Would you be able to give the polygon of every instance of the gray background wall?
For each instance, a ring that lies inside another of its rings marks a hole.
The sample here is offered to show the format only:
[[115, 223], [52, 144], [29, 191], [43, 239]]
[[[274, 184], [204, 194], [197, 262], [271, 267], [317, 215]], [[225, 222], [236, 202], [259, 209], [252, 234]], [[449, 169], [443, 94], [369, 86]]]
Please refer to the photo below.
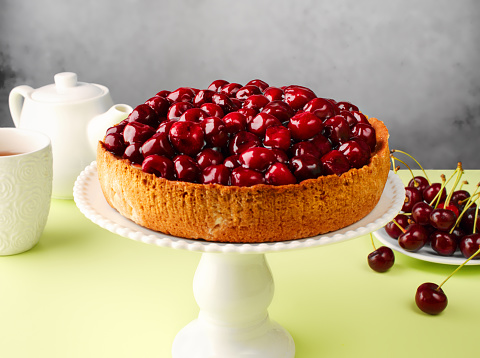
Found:
[[480, 168], [479, 144], [480, 122], [480, 0], [342, 0], [338, 1], [292, 0], [234, 0], [120, 1], [0, 0], [0, 126], [13, 126], [8, 107], [8, 93], [15, 85], [26, 84], [37, 87], [52, 83], [54, 74], [63, 71], [78, 72], [79, 81], [101, 83], [110, 88], [115, 102], [138, 105], [161, 89], [175, 89], [181, 86], [206, 87], [214, 79], [221, 78], [234, 82], [244, 83], [254, 78], [260, 78], [272, 85], [300, 84], [312, 88], [318, 95], [354, 102], [366, 113], [384, 120], [391, 133], [391, 148], [406, 150], [415, 156], [428, 168], [454, 168], [460, 159], [466, 168]]

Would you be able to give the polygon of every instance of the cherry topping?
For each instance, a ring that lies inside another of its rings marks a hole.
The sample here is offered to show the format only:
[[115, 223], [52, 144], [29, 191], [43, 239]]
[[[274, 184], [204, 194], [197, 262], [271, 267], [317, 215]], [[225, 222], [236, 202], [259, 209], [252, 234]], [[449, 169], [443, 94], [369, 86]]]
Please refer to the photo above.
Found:
[[418, 287], [415, 296], [415, 301], [417, 306], [424, 312], [431, 315], [435, 315], [441, 313], [446, 307], [448, 303], [447, 297], [444, 292], [437, 284], [428, 282], [423, 284]]
[[199, 108], [191, 108], [187, 110], [180, 116], [179, 121], [184, 121], [199, 122], [203, 120], [208, 117], [208, 114]]
[[223, 118], [224, 116], [224, 112], [222, 108], [218, 105], [213, 103], [205, 103], [200, 106], [200, 107], [203, 111], [207, 113], [208, 116]]
[[324, 125], [321, 119], [315, 115], [311, 113], [307, 112], [302, 112], [304, 113], [299, 113], [292, 117], [288, 125], [288, 129], [291, 131], [292, 138], [298, 141], [309, 139], [320, 133], [323, 129]]
[[246, 168], [256, 170], [262, 172], [269, 168], [276, 160], [274, 153], [269, 149], [261, 147], [256, 147], [245, 150], [241, 153], [238, 158], [241, 165]]
[[167, 90], [166, 90], [162, 90], [155, 95], [156, 96], [166, 98], [167, 98], [167, 96], [172, 92]]
[[[134, 108], [132, 112], [129, 115], [127, 119], [128, 122], [137, 122], [145, 124], [154, 127], [158, 126], [159, 123], [156, 112], [147, 104], [141, 104]], [[156, 98], [161, 98], [160, 96]]]
[[229, 97], [235, 97], [237, 92], [242, 88], [242, 85], [237, 83], [228, 83], [230, 84], [226, 84], [220, 87], [219, 92], [225, 94]]
[[222, 120], [224, 124], [225, 128], [228, 133], [233, 134], [246, 130], [246, 126], [247, 122], [245, 116], [241, 113], [238, 111], [234, 112], [232, 112], [226, 115]]
[[297, 181], [295, 177], [289, 169], [287, 165], [283, 163], [277, 163], [272, 164], [265, 174], [265, 183], [272, 185], [282, 185], [295, 184]]
[[281, 122], [274, 116], [264, 112], [261, 112], [256, 116], [249, 122], [247, 124], [247, 130], [252, 133], [259, 137], [263, 137], [266, 133], [266, 129], [273, 126], [280, 126]]
[[186, 121], [180, 121], [173, 124], [170, 129], [169, 134], [170, 141], [175, 149], [180, 153], [189, 155], [194, 156], [198, 154], [204, 145], [204, 134], [201, 125], [198, 123]]
[[109, 151], [118, 156], [123, 156], [126, 147], [125, 143], [123, 139], [123, 135], [119, 133], [110, 133], [106, 135], [104, 142], [105, 148]]
[[309, 179], [316, 178], [322, 174], [322, 166], [319, 159], [309, 154], [306, 154], [293, 157], [290, 162], [290, 168], [292, 171], [298, 182]]
[[146, 101], [145, 104], [146, 104], [152, 108], [159, 118], [160, 117], [166, 117], [170, 106], [170, 103], [165, 97], [155, 96]]
[[245, 86], [240, 88], [236, 93], [236, 98], [240, 100], [244, 100], [248, 98], [250, 96], [256, 94], [262, 94], [260, 88], [254, 85], [247, 85]]
[[190, 156], [186, 155], [179, 155], [173, 160], [177, 180], [182, 181], [191, 182], [193, 183], [198, 182], [200, 176], [201, 170], [199, 166]]
[[215, 92], [219, 91], [220, 88], [225, 85], [229, 83], [228, 81], [220, 79], [214, 81], [208, 86], [208, 90], [211, 90]]
[[359, 124], [354, 125], [352, 129], [352, 137], [357, 138], [359, 138], [365, 141], [369, 146], [372, 152], [376, 151], [375, 150], [376, 144], [376, 136], [375, 129], [369, 124], [361, 123], [357, 123]]
[[203, 129], [204, 133], [204, 137], [207, 144], [212, 147], [224, 147], [228, 142], [228, 133], [227, 128], [223, 121], [217, 117], [208, 117], [200, 123]]
[[[337, 146], [349, 140], [351, 133], [348, 123], [344, 117], [340, 115], [335, 116], [327, 119], [324, 123], [325, 127], [323, 133], [327, 138], [329, 138], [333, 145]], [[355, 136], [356, 138], [365, 139], [361, 137]]]
[[294, 116], [295, 113], [291, 107], [287, 104], [285, 102], [276, 100], [276, 101], [269, 102], [263, 109], [262, 112], [267, 113], [274, 116], [280, 120], [278, 121], [284, 122], [288, 122], [292, 116]]
[[132, 122], [125, 126], [123, 133], [123, 138], [126, 144], [131, 144], [136, 142], [140, 142], [142, 143], [155, 134], [155, 129], [148, 125], [138, 122]]
[[333, 150], [321, 157], [322, 166], [324, 173], [328, 175], [331, 174], [341, 175], [342, 173], [346, 172], [350, 169], [350, 165], [346, 157], [339, 150]]
[[143, 143], [142, 148], [142, 152], [145, 157], [155, 154], [165, 156], [169, 158], [173, 158], [176, 153], [169, 140], [168, 133], [164, 132], [156, 132], [153, 136]]
[[315, 93], [311, 90], [307, 88], [302, 86], [293, 85], [285, 88], [284, 91], [284, 99], [285, 103], [289, 104], [292, 109], [297, 110], [302, 109], [308, 102], [316, 97]]
[[142, 155], [141, 149], [142, 143], [138, 142], [136, 142], [127, 146], [124, 152], [123, 157], [125, 159], [127, 159], [134, 164], [140, 164], [143, 162], [144, 158], [143, 153]]
[[367, 164], [370, 160], [371, 152], [369, 147], [364, 141], [360, 139], [355, 138], [340, 145], [338, 149], [347, 159], [351, 167], [356, 168], [360, 168]]
[[201, 106], [202, 105], [205, 103], [211, 103], [212, 101], [212, 97], [215, 92], [211, 90], [205, 89], [204, 90], [200, 90], [196, 95], [193, 101], [193, 104], [197, 107]]
[[225, 186], [230, 184], [230, 177], [231, 173], [229, 169], [223, 164], [217, 165], [212, 165], [203, 169], [201, 176], [201, 182], [204, 184], [220, 184]]
[[169, 180], [173, 180], [175, 171], [173, 162], [169, 159], [163, 156], [159, 155], [150, 155], [145, 158], [142, 164], [142, 169], [144, 172], [153, 174], [157, 176], [157, 177], [161, 177]]
[[225, 114], [229, 113], [238, 109], [237, 105], [232, 101], [232, 99], [225, 94], [223, 93], [215, 93], [212, 97], [212, 103], [213, 103], [219, 106]]
[[244, 101], [243, 108], [253, 108], [259, 111], [261, 110], [270, 102], [268, 98], [261, 94], [256, 94], [258, 95], [252, 95], [250, 96]]
[[332, 150], [332, 146], [330, 141], [324, 136], [322, 134], [318, 134], [311, 139], [309, 141], [315, 146], [319, 153], [319, 157], [321, 157]]
[[231, 154], [239, 154], [246, 150], [250, 148], [257, 147], [261, 145], [261, 140], [254, 134], [246, 131], [242, 131], [237, 133], [229, 143], [229, 150]]
[[377, 249], [369, 254], [367, 258], [368, 265], [375, 271], [380, 272], [385, 272], [389, 270], [393, 265], [395, 261], [395, 257], [393, 251], [389, 248], [385, 246], [382, 246]]
[[267, 83], [259, 79], [255, 79], [250, 81], [245, 85], [253, 85], [257, 87], [262, 91], [266, 90], [269, 86]]
[[[312, 113], [322, 120], [325, 120], [336, 115], [336, 110], [334, 106], [329, 101], [324, 98], [315, 98], [310, 101], [303, 107], [304, 111]], [[353, 119], [353, 114], [352, 117]]]
[[237, 154], [233, 155], [232, 155], [226, 158], [225, 159], [223, 163], [227, 169], [233, 170], [241, 165], [239, 161], [239, 155]]
[[222, 153], [218, 151], [211, 148], [205, 148], [197, 155], [196, 159], [199, 166], [202, 170], [208, 166], [222, 164], [224, 160]]
[[167, 99], [173, 103], [178, 102], [192, 102], [196, 94], [194, 90], [192, 88], [188, 87], [181, 87], [173, 91], [169, 94], [168, 93]]
[[264, 96], [268, 98], [271, 101], [275, 101], [277, 100], [282, 101], [284, 97], [284, 93], [282, 89], [275, 87], [269, 87], [263, 92]]
[[244, 115], [245, 119], [246, 119], [246, 123], [249, 123], [259, 112], [257, 109], [253, 108], [241, 108], [236, 112]]
[[342, 102], [337, 102], [336, 105], [337, 109], [342, 110], [353, 111], [357, 111], [359, 110], [358, 107], [349, 102], [345, 101], [340, 101]]
[[283, 126], [279, 125], [277, 126], [271, 126], [266, 128], [265, 137], [263, 143], [266, 147], [280, 149], [286, 152], [289, 148], [291, 143], [291, 135], [290, 130]]
[[189, 109], [193, 108], [192, 104], [188, 102], [177, 102], [170, 106], [170, 107], [167, 114], [167, 119], [170, 120], [176, 120], [176, 121], [180, 119], [181, 115]]
[[232, 170], [231, 177], [231, 184], [237, 186], [244, 187], [248, 187], [259, 184], [264, 184], [265, 182], [264, 176], [260, 172], [250, 169], [242, 167], [238, 167]]

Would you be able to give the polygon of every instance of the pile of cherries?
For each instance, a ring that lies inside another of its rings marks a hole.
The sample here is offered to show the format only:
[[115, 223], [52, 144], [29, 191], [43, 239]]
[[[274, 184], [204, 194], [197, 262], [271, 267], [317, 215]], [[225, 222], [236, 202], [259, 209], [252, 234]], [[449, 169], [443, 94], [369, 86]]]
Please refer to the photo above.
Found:
[[369, 162], [376, 145], [375, 130], [356, 106], [348, 102], [337, 102], [331, 99], [317, 97], [313, 91], [303, 86], [293, 85], [282, 87], [273, 87], [261, 80], [255, 79], [244, 85], [217, 79], [205, 89], [182, 87], [170, 92], [163, 90], [134, 109], [127, 119], [108, 129], [104, 140], [105, 148], [117, 156], [127, 159], [135, 166], [141, 166], [142, 170], [163, 178], [194, 183], [248, 186], [259, 184], [280, 185], [295, 184], [304, 180], [332, 174], [340, 175], [352, 168], [360, 168]]
[[[415, 252], [428, 245], [437, 254], [443, 256], [451, 256], [459, 251], [467, 259], [449, 276], [439, 285], [429, 282], [421, 284], [417, 289], [415, 296], [416, 305], [424, 312], [433, 315], [441, 313], [446, 307], [448, 303], [447, 297], [442, 289], [443, 284], [471, 259], [480, 259], [480, 220], [476, 203], [480, 194], [476, 192], [480, 186], [471, 194], [467, 191], [457, 188], [463, 173], [462, 166], [460, 162], [448, 181], [442, 174], [442, 183], [432, 183], [424, 176], [414, 176], [405, 188], [406, 194], [402, 212], [386, 225], [385, 229], [389, 236], [398, 240], [399, 245], [407, 251]], [[393, 266], [395, 259], [393, 251], [389, 247], [382, 246], [377, 249], [374, 244], [374, 251], [368, 255], [368, 265], [377, 272], [386, 272]], [[448, 194], [446, 189], [447, 183], [455, 177], [454, 183]], [[409, 154], [402, 152], [412, 158]]]

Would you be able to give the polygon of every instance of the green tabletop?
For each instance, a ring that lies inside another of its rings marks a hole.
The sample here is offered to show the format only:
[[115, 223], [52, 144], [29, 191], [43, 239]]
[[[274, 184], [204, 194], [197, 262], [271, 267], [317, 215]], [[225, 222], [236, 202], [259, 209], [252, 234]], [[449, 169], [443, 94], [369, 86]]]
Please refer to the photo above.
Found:
[[[193, 276], [201, 254], [139, 243], [104, 230], [84, 217], [72, 200], [53, 200], [48, 222], [39, 244], [27, 253], [0, 258], [0, 358], [23, 358], [170, 357], [172, 341], [179, 330], [197, 316], [198, 310], [192, 291]], [[345, 242], [315, 248], [266, 254], [275, 282], [275, 296], [269, 308], [270, 316], [290, 332], [296, 342], [296, 358], [340, 357], [479, 357], [480, 266], [465, 266], [443, 286], [450, 302], [447, 309], [439, 316], [430, 316], [419, 311], [414, 302], [415, 289], [423, 282], [441, 283], [456, 267], [426, 262], [397, 253], [395, 266], [387, 273], [376, 273], [368, 267], [366, 259], [372, 248], [369, 235]], [[471, 192], [480, 178], [480, 171], [466, 171], [465, 177], [471, 184], [467, 187]], [[410, 178], [410, 172], [403, 170], [398, 173], [405, 182]], [[440, 171], [428, 171], [432, 180], [439, 180]]]

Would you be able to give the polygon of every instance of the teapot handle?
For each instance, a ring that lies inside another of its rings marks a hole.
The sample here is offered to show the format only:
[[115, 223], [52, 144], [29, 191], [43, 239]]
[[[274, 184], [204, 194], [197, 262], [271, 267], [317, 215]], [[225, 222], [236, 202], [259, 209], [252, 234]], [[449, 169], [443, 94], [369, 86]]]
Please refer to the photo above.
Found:
[[20, 117], [23, 105], [24, 99], [30, 96], [30, 94], [35, 90], [31, 87], [26, 85], [22, 85], [16, 87], [11, 90], [9, 97], [9, 106], [11, 115], [14, 123], [16, 127], [20, 127]]

